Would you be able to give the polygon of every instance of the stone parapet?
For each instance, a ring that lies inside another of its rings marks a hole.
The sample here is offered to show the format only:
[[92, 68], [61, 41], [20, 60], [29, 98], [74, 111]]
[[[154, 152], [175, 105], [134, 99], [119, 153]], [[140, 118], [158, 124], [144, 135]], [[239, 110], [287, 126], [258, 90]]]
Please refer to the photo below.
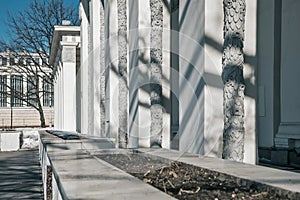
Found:
[[[109, 164], [95, 157], [92, 152], [106, 148], [112, 149], [113, 146], [107, 146], [107, 144], [114, 144], [106, 139], [102, 139], [102, 143], [98, 141], [101, 139], [83, 137], [79, 140], [64, 140], [43, 131], [41, 130], [40, 135], [41, 140], [40, 145], [40, 156], [42, 166], [45, 196], [51, 199], [134, 199], [173, 199], [173, 198], [156, 189]], [[87, 145], [92, 143], [94, 140], [99, 146], [88, 147]]]
[[0, 151], [15, 151], [19, 150], [20, 146], [20, 136], [21, 132], [17, 131], [14, 131], [10, 132], [4, 132], [0, 133]]

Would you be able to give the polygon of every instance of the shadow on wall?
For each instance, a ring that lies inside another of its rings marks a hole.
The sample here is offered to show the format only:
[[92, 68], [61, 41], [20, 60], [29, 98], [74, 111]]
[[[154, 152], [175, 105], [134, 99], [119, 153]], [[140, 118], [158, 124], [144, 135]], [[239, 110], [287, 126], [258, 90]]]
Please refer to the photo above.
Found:
[[[172, 0], [170, 5], [167, 0], [162, 0], [171, 17], [171, 30], [165, 30], [171, 33], [170, 41], [172, 45], [170, 50], [163, 50], [171, 52], [171, 73], [176, 80], [171, 80], [171, 99], [167, 96], [163, 96], [163, 102], [171, 102], [171, 105], [164, 103], [165, 112], [171, 114], [171, 127], [177, 127], [178, 134], [171, 132], [173, 138], [179, 138], [179, 149], [185, 151], [202, 154], [207, 153], [211, 153], [220, 155], [221, 148], [220, 144], [222, 133], [212, 133], [214, 136], [205, 136], [205, 131], [211, 132], [206, 130], [205, 121], [210, 116], [206, 116], [205, 109], [206, 101], [216, 101], [222, 105], [221, 99], [213, 99], [213, 96], [206, 95], [207, 86], [220, 90], [219, 92], [223, 90], [223, 85], [221, 79], [220, 74], [208, 72], [204, 69], [205, 65], [205, 54], [204, 45], [208, 45], [218, 52], [218, 54], [222, 54], [222, 45], [204, 32], [205, 20], [205, 9], [204, 0], [199, 1], [194, 0], [192, 1], [184, 0], [180, 1], [180, 6], [178, 0]], [[149, 71], [144, 71], [139, 69], [139, 63], [141, 63], [149, 68], [150, 62], [148, 49], [139, 48], [139, 44], [149, 44], [148, 38], [139, 35], [139, 29], [130, 23], [131, 29], [128, 33], [127, 44], [132, 45], [128, 53], [129, 62], [129, 89], [129, 107], [130, 119], [136, 123], [140, 107], [150, 110], [150, 101], [142, 101], [136, 97], [140, 95], [138, 90], [150, 96], [150, 83], [141, 85], [138, 80], [149, 80]], [[117, 49], [105, 49], [106, 54], [105, 72], [107, 79], [111, 78], [111, 72], [117, 77], [119, 73], [117, 64], [117, 57], [113, 51]], [[110, 17], [107, 10], [105, 15], [106, 19], [106, 47], [112, 41], [118, 38], [116, 33], [110, 34]], [[246, 96], [255, 99], [255, 85], [250, 81], [251, 77], [245, 77], [246, 83]], [[245, 63], [249, 64], [253, 69], [256, 64], [256, 56], [248, 55], [246, 51], [245, 56]], [[129, 124], [129, 134], [138, 135], [138, 133], [131, 133], [137, 131], [134, 123]], [[111, 113], [107, 105], [112, 99], [106, 98], [106, 102], [101, 102], [105, 108], [106, 112]], [[210, 63], [221, 68], [221, 60], [215, 60]], [[106, 95], [110, 95], [112, 89], [106, 84]], [[220, 113], [214, 113], [213, 117], [223, 117]], [[209, 144], [209, 152], [204, 151], [206, 144]], [[163, 76], [163, 81], [169, 82], [168, 77]], [[208, 123], [213, 123], [209, 126], [214, 126], [213, 121], [208, 121]], [[138, 35], [138, 39], [131, 36]], [[129, 13], [138, 16], [138, 13]], [[110, 5], [105, 8], [110, 10]], [[162, 66], [164, 68], [170, 66]], [[214, 71], [222, 71], [218, 69]]]

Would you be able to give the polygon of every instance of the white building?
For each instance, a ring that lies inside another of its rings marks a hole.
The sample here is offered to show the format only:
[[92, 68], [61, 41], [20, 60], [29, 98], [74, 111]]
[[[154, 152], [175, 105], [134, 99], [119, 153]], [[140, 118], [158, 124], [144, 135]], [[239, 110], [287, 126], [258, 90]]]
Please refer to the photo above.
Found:
[[[223, 37], [223, 5], [221, 0], [169, 0], [165, 1], [153, 0], [134, 1], [98, 0], [80, 0], [81, 27], [55, 27], [55, 31], [50, 60], [57, 68], [55, 92], [55, 128], [72, 130], [91, 135], [115, 138], [122, 143], [126, 143], [125, 147], [150, 147], [153, 141], [162, 139], [161, 144], [163, 148], [172, 148], [212, 156], [220, 156], [222, 151], [223, 109], [223, 85], [221, 79], [221, 67]], [[244, 50], [245, 57], [244, 76], [246, 81], [245, 104], [245, 162], [256, 163], [259, 157], [286, 164], [300, 161], [288, 159], [296, 155], [292, 149], [300, 147], [300, 116], [299, 93], [295, 92], [300, 83], [298, 78], [299, 70], [297, 59], [300, 46], [298, 36], [300, 32], [299, 17], [300, 2], [293, 0], [277, 1], [273, 0], [267, 1], [246, 0], [246, 16]], [[162, 137], [157, 138], [155, 131], [158, 126]], [[155, 91], [155, 84], [162, 87]], [[156, 104], [160, 106], [157, 110]]]
[[[23, 127], [38, 127], [41, 125], [40, 116], [37, 110], [33, 108], [31, 104], [36, 104], [35, 97], [36, 93], [34, 74], [29, 69], [35, 69], [36, 64], [42, 65], [46, 60], [41, 59], [38, 54], [13, 53], [8, 50], [5, 52], [1, 52], [0, 55], [0, 129]], [[44, 73], [50, 74], [50, 71], [43, 65], [41, 70], [38, 72], [39, 76], [37, 82], [39, 89], [39, 95], [41, 99], [41, 103], [43, 107], [46, 125], [47, 126], [52, 126], [54, 122], [53, 111], [52, 87], [50, 83], [44, 79]]]

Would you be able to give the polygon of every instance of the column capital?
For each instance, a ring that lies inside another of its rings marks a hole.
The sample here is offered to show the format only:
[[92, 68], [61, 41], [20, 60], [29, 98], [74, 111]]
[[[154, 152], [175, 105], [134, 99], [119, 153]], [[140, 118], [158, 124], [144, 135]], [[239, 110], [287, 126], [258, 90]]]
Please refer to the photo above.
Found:
[[74, 45], [63, 45], [62, 47], [61, 60], [63, 63], [68, 62], [72, 63], [76, 63], [76, 46]]

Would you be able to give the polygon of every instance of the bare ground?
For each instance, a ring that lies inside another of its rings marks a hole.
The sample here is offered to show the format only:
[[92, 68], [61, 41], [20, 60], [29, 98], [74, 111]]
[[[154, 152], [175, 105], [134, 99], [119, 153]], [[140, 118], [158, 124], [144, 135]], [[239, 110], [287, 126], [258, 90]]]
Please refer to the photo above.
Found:
[[118, 153], [120, 154], [107, 154], [96, 156], [136, 177], [166, 193], [178, 199], [212, 199], [216, 200], [221, 199], [240, 199], [263, 200], [268, 199], [272, 200], [293, 199], [288, 197], [285, 193], [280, 192], [275, 188], [251, 181], [241, 179], [231, 176], [179, 162], [157, 159], [153, 157], [145, 156], [141, 153], [125, 154]]

